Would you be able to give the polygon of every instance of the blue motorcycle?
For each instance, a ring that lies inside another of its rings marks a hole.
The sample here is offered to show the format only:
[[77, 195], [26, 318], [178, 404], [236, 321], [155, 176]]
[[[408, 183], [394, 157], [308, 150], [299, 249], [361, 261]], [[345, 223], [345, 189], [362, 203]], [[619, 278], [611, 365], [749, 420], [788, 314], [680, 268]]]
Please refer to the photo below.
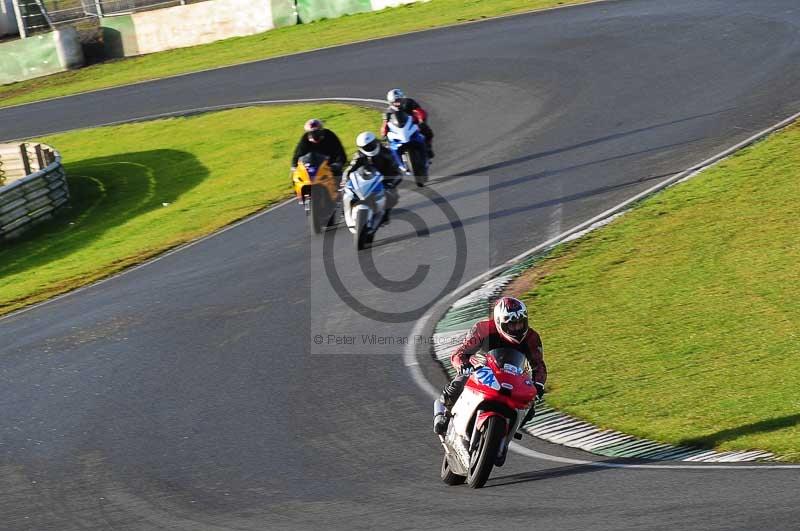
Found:
[[356, 250], [360, 251], [372, 242], [376, 232], [387, 216], [387, 211], [397, 203], [397, 193], [395, 189], [385, 185], [383, 175], [374, 168], [368, 166], [359, 168], [347, 175], [342, 198], [342, 204], [345, 223], [352, 234]]
[[426, 138], [420, 131], [418, 126], [410, 115], [400, 110], [391, 114], [388, 120], [387, 137], [387, 144], [394, 157], [397, 164], [406, 175], [413, 175], [417, 186], [422, 187], [427, 182], [429, 161], [427, 155]]

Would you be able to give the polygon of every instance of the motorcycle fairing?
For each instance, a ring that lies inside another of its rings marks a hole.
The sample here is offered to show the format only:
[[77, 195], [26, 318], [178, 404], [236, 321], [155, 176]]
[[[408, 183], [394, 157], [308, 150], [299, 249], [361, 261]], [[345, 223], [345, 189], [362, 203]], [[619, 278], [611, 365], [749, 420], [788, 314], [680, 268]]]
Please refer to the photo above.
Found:
[[352, 174], [349, 179], [347, 186], [362, 201], [371, 195], [382, 196], [384, 192], [384, 188], [382, 176], [377, 175], [371, 179], [363, 179], [358, 175]]
[[372, 179], [363, 179], [356, 172], [349, 175], [343, 198], [343, 207], [345, 222], [351, 232], [355, 232], [355, 210], [364, 209], [368, 210], [367, 226], [370, 231], [376, 230], [384, 214], [386, 200], [382, 174], [375, 174]]
[[505, 416], [498, 412], [493, 410], [487, 411], [479, 411], [475, 424], [474, 430], [482, 431], [484, 425], [491, 417], [496, 416], [502, 419], [506, 426], [506, 433], [508, 433], [508, 420]]
[[510, 440], [517, 431], [535, 399], [536, 391], [532, 381], [532, 373], [530, 365], [525, 355], [515, 349], [500, 348], [489, 351], [482, 362], [484, 364], [471, 372], [458, 399], [451, 409], [452, 416], [446, 433], [441, 440], [447, 454], [446, 458], [452, 471], [457, 474], [468, 475], [472, 455], [478, 447], [487, 422], [493, 417], [501, 418], [505, 428], [505, 433], [499, 444], [498, 453], [494, 461], [494, 466], [502, 466], [505, 461]]
[[417, 140], [414, 137], [421, 134], [418, 126], [411, 117], [407, 117], [405, 124], [401, 127], [396, 125], [390, 121], [388, 125], [387, 137], [390, 142], [394, 142], [400, 144], [405, 144]]

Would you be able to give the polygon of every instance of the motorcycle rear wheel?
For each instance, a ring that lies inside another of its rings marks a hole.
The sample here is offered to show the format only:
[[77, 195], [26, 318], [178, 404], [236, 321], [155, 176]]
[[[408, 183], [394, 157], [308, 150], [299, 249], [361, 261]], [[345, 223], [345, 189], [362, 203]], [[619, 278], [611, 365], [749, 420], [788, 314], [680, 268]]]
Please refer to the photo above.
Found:
[[494, 466], [505, 431], [505, 424], [501, 418], [497, 416], [492, 416], [487, 421], [480, 437], [480, 441], [478, 447], [475, 451], [477, 455], [475, 459], [471, 459], [467, 480], [468, 484], [471, 488], [480, 488], [484, 486]]
[[443, 461], [441, 466], [440, 475], [441, 478], [444, 483], [451, 486], [459, 485], [463, 484], [467, 480], [466, 476], [459, 475], [452, 472], [450, 468], [449, 464], [446, 453], [443, 458]]

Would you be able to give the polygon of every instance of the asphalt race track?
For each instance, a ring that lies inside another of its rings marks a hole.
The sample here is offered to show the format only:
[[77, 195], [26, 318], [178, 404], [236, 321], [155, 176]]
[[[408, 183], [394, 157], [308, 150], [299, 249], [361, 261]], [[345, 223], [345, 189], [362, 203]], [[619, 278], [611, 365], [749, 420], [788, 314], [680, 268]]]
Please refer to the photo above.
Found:
[[[481, 491], [443, 485], [437, 476], [442, 452], [431, 430], [431, 403], [410, 377], [402, 361], [402, 339], [441, 290], [451, 288], [800, 110], [800, 4], [795, 0], [624, 0], [507, 18], [327, 50], [0, 110], [0, 138], [14, 138], [211, 105], [281, 98], [337, 97], [381, 98], [388, 88], [401, 86], [431, 108], [438, 157], [427, 196], [405, 188], [393, 223], [379, 232], [373, 252], [356, 259], [347, 233], [329, 233], [335, 240], [308, 237], [302, 209], [292, 203], [130, 273], [0, 322], [0, 528], [13, 530], [208, 529], [486, 529], [797, 529], [798, 470], [639, 470], [573, 466], [512, 454]], [[524, 444], [547, 454], [593, 459], [588, 455], [527, 439]], [[335, 266], [346, 297], [336, 293], [322, 259]], [[425, 369], [437, 387], [444, 379], [432, 365]]]

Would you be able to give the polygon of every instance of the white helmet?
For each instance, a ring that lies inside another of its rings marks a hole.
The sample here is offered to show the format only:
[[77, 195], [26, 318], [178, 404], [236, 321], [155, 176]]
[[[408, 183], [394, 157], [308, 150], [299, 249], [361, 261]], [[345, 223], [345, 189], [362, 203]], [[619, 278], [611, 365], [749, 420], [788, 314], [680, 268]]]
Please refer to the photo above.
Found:
[[399, 89], [391, 89], [387, 94], [387, 102], [391, 105], [393, 105], [400, 100], [404, 99], [405, 95], [403, 91]]
[[356, 144], [360, 152], [367, 156], [372, 157], [378, 154], [380, 150], [380, 144], [375, 134], [369, 131], [365, 131], [358, 135], [356, 139]]
[[504, 339], [514, 344], [520, 344], [528, 333], [529, 328], [527, 308], [522, 301], [513, 297], [503, 297], [495, 303], [493, 310], [493, 319], [497, 330]]

